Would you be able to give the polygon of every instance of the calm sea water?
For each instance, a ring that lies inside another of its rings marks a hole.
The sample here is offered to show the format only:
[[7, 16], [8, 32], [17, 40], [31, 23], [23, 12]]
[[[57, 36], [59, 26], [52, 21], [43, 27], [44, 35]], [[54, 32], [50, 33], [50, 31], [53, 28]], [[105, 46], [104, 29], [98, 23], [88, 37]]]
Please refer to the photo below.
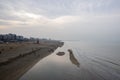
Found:
[[[70, 42], [65, 42], [64, 46], [60, 48], [58, 48], [55, 52], [39, 61], [35, 66], [34, 66], [19, 79], [20, 80], [120, 80], [120, 45], [118, 44], [110, 43], [106, 44], [98, 43], [92, 43], [76, 41], [68, 41]], [[65, 52], [65, 55], [60, 56], [55, 54], [59, 52]], [[68, 49], [72, 49], [73, 53], [74, 54], [70, 54], [68, 51]]]

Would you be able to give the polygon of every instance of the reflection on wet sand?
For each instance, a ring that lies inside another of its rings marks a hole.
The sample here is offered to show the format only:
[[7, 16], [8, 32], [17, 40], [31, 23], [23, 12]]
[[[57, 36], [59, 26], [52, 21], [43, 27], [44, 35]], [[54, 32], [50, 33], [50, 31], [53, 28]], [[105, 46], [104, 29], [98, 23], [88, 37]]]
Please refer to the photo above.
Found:
[[71, 62], [78, 67], [80, 66], [80, 64], [76, 58], [75, 57], [72, 50], [70, 49], [68, 49], [69, 54], [70, 58], [69, 56]]

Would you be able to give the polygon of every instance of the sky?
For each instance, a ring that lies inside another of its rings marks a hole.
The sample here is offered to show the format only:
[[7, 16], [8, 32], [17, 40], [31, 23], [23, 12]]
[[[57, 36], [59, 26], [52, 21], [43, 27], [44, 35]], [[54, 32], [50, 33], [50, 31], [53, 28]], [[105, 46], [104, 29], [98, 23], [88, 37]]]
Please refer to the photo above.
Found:
[[65, 40], [78, 40], [99, 41], [109, 41], [120, 42], [120, 36], [119, 38], [120, 30], [120, 0], [0, 0], [0, 34], [13, 33], [25, 36], [26, 37], [32, 37], [47, 38]]

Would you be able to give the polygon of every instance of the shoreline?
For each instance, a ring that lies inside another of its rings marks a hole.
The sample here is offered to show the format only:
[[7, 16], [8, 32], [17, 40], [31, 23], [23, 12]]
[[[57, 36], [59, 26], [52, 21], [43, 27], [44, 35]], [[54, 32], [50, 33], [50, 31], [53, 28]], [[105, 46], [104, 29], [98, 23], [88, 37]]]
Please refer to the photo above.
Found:
[[[11, 60], [9, 61], [11, 62], [2, 62], [7, 64], [4, 64], [0, 65], [0, 80], [19, 80], [20, 77], [31, 68], [39, 61], [44, 58], [53, 53], [54, 51], [55, 50], [62, 45], [64, 45], [59, 42], [54, 42], [52, 43], [40, 44], [40, 47], [38, 44], [34, 44], [32, 42], [31, 46], [34, 45], [35, 48], [38, 48], [27, 53], [22, 54], [22, 55], [20, 54], [14, 58], [12, 57], [14, 59], [10, 59], [7, 61]], [[30, 45], [26, 46], [28, 47]], [[31, 48], [30, 46], [29, 48]], [[27, 47], [26, 49], [27, 51]]]

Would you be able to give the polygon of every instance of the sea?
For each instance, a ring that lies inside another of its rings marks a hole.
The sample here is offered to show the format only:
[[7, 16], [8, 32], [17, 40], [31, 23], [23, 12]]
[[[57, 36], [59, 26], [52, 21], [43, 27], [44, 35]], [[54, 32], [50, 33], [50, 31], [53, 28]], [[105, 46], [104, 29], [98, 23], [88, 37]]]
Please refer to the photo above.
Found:
[[[19, 80], [120, 80], [120, 44], [116, 43], [110, 43], [92, 42], [74, 41], [65, 41], [63, 46], [56, 49], [53, 53], [48, 56], [45, 57], [37, 63], [20, 78]], [[60, 55], [58, 55], [56, 54], [60, 52], [64, 52], [66, 54]], [[69, 51], [70, 49], [71, 51], [71, 52]]]

